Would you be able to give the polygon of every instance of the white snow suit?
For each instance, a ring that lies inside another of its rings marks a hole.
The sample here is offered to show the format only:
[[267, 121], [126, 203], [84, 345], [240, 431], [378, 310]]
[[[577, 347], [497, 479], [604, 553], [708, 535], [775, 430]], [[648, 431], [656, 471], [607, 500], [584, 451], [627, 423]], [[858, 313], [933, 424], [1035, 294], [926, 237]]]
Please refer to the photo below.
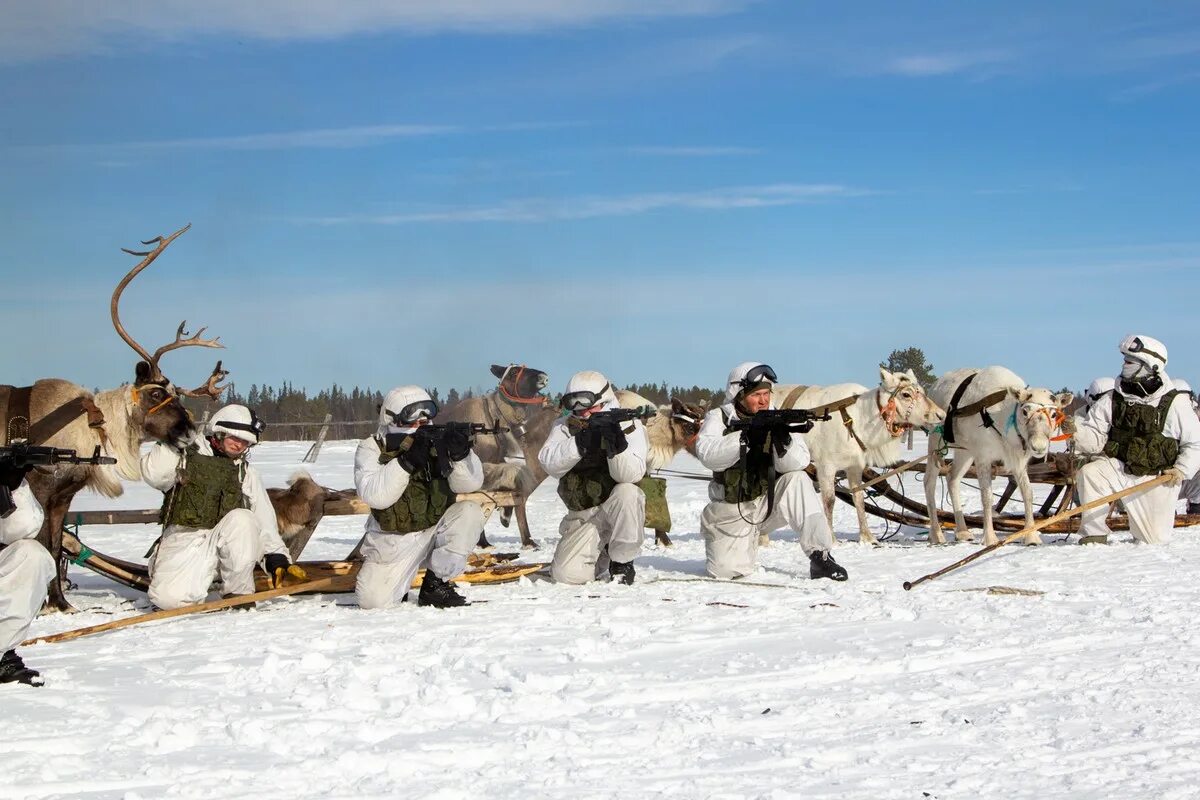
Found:
[[[364, 562], [357, 576], [356, 593], [360, 607], [366, 609], [391, 607], [403, 601], [419, 569], [426, 567], [443, 581], [451, 581], [465, 570], [468, 558], [484, 527], [485, 517], [478, 503], [471, 501], [459, 501], [450, 505], [436, 524], [423, 530], [405, 533], [383, 531], [373, 515], [367, 517], [362, 554]], [[361, 441], [356, 451], [354, 479], [358, 496], [372, 509], [386, 509], [398, 502], [409, 485], [410, 475], [395, 458], [380, 465], [380, 448], [375, 436]], [[483, 467], [473, 450], [467, 458], [454, 463], [447, 479], [452, 493], [467, 493], [479, 490], [483, 483]]]
[[0, 654], [15, 647], [25, 638], [32, 620], [37, 616], [48, 594], [48, 583], [56, 577], [55, 563], [49, 553], [35, 538], [43, 525], [44, 513], [27, 482], [23, 481], [18, 489], [12, 493], [15, 510], [6, 518], [0, 520], [0, 544], [6, 545], [0, 552]]
[[[644, 426], [638, 419], [624, 425], [627, 444], [626, 450], [607, 460], [609, 474], [616, 483], [607, 499], [599, 505], [582, 511], [568, 511], [559, 525], [560, 539], [552, 559], [551, 576], [557, 583], [583, 584], [604, 576], [608, 571], [610, 561], [625, 563], [633, 561], [640, 553], [644, 533], [645, 497], [637, 483], [646, 475], [648, 441]], [[548, 474], [560, 480], [582, 460], [576, 440], [567, 427], [567, 418], [561, 418], [554, 423], [539, 455], [539, 461]], [[602, 405], [604, 411], [618, 409], [619, 405], [613, 398]]]
[[[241, 489], [250, 507], [231, 510], [211, 529], [167, 525], [150, 561], [151, 582], [147, 597], [160, 609], [172, 609], [204, 602], [214, 580], [219, 574], [224, 594], [249, 594], [255, 591], [253, 572], [255, 566], [265, 555], [274, 553], [288, 557], [288, 551], [279, 535], [275, 512], [257, 471], [246, 463]], [[167, 443], [156, 443], [141, 459], [142, 475], [147, 483], [165, 493], [175, 486], [184, 453]], [[198, 434], [193, 443], [202, 455], [213, 456], [213, 451], [205, 436]], [[233, 463], [241, 466], [244, 459], [235, 459]]]
[[[1076, 478], [1081, 504], [1149, 480], [1153, 476], [1135, 476], [1128, 473], [1119, 459], [1101, 455], [1111, 429], [1113, 392], [1101, 396], [1082, 417], [1077, 417], [1074, 440], [1078, 453], [1098, 456], [1080, 469]], [[1121, 501], [1129, 514], [1130, 532], [1137, 541], [1153, 544], [1169, 542], [1172, 535], [1176, 505], [1180, 492], [1179, 487], [1161, 486], [1125, 498]], [[1162, 435], [1179, 441], [1179, 452], [1174, 466], [1191, 479], [1200, 467], [1200, 423], [1187, 394], [1175, 395], [1167, 414]], [[1107, 535], [1110, 531], [1105, 521], [1108, 509], [1103, 506], [1082, 514], [1080, 536]], [[1173, 390], [1172, 382], [1164, 374], [1162, 388], [1146, 398], [1126, 395], [1117, 388], [1126, 403], [1157, 406], [1166, 393]]]
[[[832, 549], [833, 537], [812, 481], [804, 471], [812, 457], [800, 434], [792, 434], [791, 442], [783, 456], [773, 455], [774, 465], [778, 477], [775, 483], [775, 505], [769, 517], [766, 513], [769, 498], [765, 495], [754, 500], [740, 503], [726, 503], [723, 485], [715, 479], [709, 486], [710, 501], [701, 514], [701, 532], [705, 541], [707, 574], [716, 578], [727, 579], [747, 576], [756, 570], [759, 535], [785, 526], [797, 532], [802, 550], [807, 555]], [[718, 472], [734, 466], [740, 461], [740, 432], [726, 433], [727, 422], [738, 417], [735, 405], [731, 402], [706, 414], [696, 445], [697, 457], [706, 468]]]

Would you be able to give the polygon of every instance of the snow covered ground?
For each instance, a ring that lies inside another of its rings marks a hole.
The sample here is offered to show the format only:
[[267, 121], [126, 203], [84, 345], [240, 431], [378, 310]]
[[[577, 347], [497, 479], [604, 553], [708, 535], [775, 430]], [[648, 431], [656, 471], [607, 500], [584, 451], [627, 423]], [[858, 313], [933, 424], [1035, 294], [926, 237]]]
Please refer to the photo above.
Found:
[[[849, 583], [810, 582], [805, 559], [789, 533], [761, 553], [761, 573], [740, 584], [705, 581], [698, 521], [706, 484], [674, 478], [669, 483], [676, 547], [645, 549], [635, 586], [562, 587], [540, 580], [463, 590], [477, 605], [449, 612], [414, 607], [364, 613], [349, 595], [282, 599], [248, 612], [190, 617], [22, 651], [26, 661], [44, 672], [46, 688], [0, 687], [0, 797], [7, 798], [564, 798], [1196, 798], [1200, 792], [1200, 639], [1193, 612], [1200, 604], [1200, 535], [1183, 530], [1167, 548], [1134, 547], [1125, 533], [1109, 548], [1081, 548], [1054, 535], [1040, 548], [1011, 548], [907, 594], [900, 585], [973, 552], [975, 545], [928, 548], [920, 531], [906, 530], [878, 549], [857, 545], [853, 509], [838, 505], [836, 524]], [[41, 617], [35, 635], [93, 624], [144, 610], [145, 597], [73, 568], [79, 614]], [[84, 540], [105, 553], [140, 559], [158, 532], [137, 525], [85, 527]], [[530, 523], [543, 548], [522, 558], [547, 561], [555, 543], [560, 506], [550, 481], [530, 499]], [[341, 558], [360, 537], [362, 516], [323, 520], [305, 557]], [[299, 465], [306, 443], [268, 443], [253, 454], [269, 485], [280, 485]], [[328, 442], [312, 474], [328, 487], [350, 487], [354, 442]], [[132, 485], [122, 499], [79, 496], [76, 508], [156, 507], [158, 493]], [[488, 532], [498, 550], [517, 550], [516, 533], [491, 521]], [[994, 595], [969, 589], [1017, 586], [1043, 595]], [[684, 454], [672, 467], [698, 472], [698, 464]], [[916, 476], [906, 479], [910, 496], [922, 496]]]

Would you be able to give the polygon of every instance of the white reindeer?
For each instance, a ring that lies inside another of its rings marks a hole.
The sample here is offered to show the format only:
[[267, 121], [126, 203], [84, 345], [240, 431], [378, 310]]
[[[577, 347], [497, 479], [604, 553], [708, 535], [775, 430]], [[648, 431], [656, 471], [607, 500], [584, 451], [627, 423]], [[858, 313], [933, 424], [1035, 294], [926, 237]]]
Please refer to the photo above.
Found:
[[802, 435], [811, 454], [826, 515], [831, 527], [835, 493], [835, 478], [838, 472], [844, 472], [850, 482], [859, 526], [859, 542], [875, 543], [876, 539], [868, 526], [861, 483], [864, 469], [868, 467], [886, 467], [900, 461], [900, 439], [910, 428], [936, 425], [944, 419], [944, 411], [927, 396], [912, 371], [892, 372], [880, 367], [880, 385], [874, 389], [852, 383], [825, 386], [799, 387], [792, 385], [778, 385], [771, 390], [775, 408], [806, 408], [829, 407], [833, 419], [815, 423], [811, 431]]
[[[1074, 398], [1070, 392], [1055, 394], [1044, 388], [1028, 388], [1021, 378], [1006, 368], [994, 366], [981, 369], [962, 369], [949, 372], [937, 380], [930, 391], [930, 397], [947, 409], [945, 428], [951, 429], [953, 443], [948, 442], [945, 430], [929, 435], [929, 459], [926, 464], [925, 489], [930, 524], [929, 543], [940, 544], [945, 542], [937, 515], [936, 494], [939, 453], [945, 441], [957, 450], [947, 479], [955, 517], [955, 537], [957, 541], [970, 541], [972, 537], [965, 524], [960, 497], [960, 481], [971, 465], [975, 464], [979, 483], [984, 521], [984, 546], [998, 542], [993, 527], [993, 509], [991, 485], [993, 465], [1000, 462], [1017, 482], [1025, 505], [1025, 526], [1033, 525], [1033, 498], [1027, 468], [1030, 457], [1042, 457], [1048, 452], [1052, 436], [1062, 420], [1062, 411]], [[1022, 540], [1027, 545], [1040, 544], [1040, 534], [1033, 531]]]

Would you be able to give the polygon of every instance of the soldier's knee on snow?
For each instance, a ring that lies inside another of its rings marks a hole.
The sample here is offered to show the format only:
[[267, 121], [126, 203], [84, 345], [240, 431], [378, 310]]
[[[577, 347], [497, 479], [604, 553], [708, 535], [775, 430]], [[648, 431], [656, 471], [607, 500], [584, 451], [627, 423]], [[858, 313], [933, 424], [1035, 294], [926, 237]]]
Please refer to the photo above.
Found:
[[595, 564], [584, 565], [552, 564], [550, 572], [553, 582], [570, 585], [582, 585], [595, 580]]

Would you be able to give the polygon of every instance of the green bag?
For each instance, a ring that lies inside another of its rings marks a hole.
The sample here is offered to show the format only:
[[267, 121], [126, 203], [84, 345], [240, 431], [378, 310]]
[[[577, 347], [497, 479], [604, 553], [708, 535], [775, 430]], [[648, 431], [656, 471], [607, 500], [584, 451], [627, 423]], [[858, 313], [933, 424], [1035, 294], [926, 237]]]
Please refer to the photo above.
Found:
[[666, 479], [647, 476], [637, 483], [645, 495], [645, 527], [653, 530], [667, 532], [671, 530], [672, 523], [666, 497]]

